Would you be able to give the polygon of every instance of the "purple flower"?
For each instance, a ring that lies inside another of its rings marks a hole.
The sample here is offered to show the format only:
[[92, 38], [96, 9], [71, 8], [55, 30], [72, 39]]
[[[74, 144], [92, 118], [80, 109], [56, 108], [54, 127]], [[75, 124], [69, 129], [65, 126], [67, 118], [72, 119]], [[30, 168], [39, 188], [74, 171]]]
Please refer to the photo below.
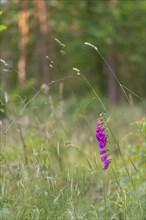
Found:
[[107, 136], [104, 131], [105, 129], [101, 122], [101, 121], [100, 117], [97, 122], [96, 133], [96, 139], [98, 140], [99, 148], [101, 148], [101, 149], [105, 147], [106, 145]]
[[107, 169], [111, 161], [111, 160], [112, 159], [108, 158], [108, 154], [105, 154], [105, 155], [101, 157], [101, 159], [104, 165], [103, 169], [105, 169], [103, 170]]
[[105, 148], [106, 144], [106, 141], [99, 141], [98, 143], [99, 145], [100, 150], [101, 149]]
[[102, 122], [101, 118], [98, 118], [96, 129], [96, 138], [98, 142], [99, 150], [100, 155], [104, 155], [102, 156], [101, 157], [101, 161], [103, 162], [104, 166], [103, 165], [103, 170], [106, 170], [108, 167], [111, 161], [111, 158], [108, 158], [107, 149], [105, 149], [107, 142], [107, 134], [105, 132], [105, 128]]
[[105, 155], [101, 157], [102, 162], [105, 163], [107, 159], [108, 155], [109, 154], [105, 154]]
[[108, 151], [104, 149], [101, 149], [99, 152], [101, 155], [106, 153]]
[[107, 134], [106, 136], [104, 132], [96, 132], [96, 137], [98, 141], [105, 141], [106, 143], [107, 136]]
[[111, 159], [109, 157], [104, 163], [103, 170], [106, 170], [108, 167], [111, 161]]
[[96, 125], [98, 125], [96, 129], [96, 132], [100, 132], [104, 131], [104, 126], [99, 124]]

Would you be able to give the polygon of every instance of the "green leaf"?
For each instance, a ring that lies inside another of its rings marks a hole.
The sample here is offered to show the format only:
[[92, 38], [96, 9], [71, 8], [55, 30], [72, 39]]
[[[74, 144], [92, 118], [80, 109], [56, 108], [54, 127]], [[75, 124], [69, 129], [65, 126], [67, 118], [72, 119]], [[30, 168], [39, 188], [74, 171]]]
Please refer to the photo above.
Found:
[[4, 14], [3, 13], [3, 11], [0, 11], [0, 15]]
[[4, 113], [4, 109], [0, 108], [0, 112]]
[[0, 31], [2, 31], [8, 28], [4, 25], [0, 25]]

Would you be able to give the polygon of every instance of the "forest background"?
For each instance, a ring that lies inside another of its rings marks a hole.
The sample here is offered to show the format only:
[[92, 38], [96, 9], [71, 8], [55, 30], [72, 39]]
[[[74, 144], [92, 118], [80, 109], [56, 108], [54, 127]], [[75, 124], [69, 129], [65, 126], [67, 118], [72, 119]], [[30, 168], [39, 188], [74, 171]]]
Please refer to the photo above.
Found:
[[[115, 103], [124, 100], [122, 91], [118, 89], [118, 85], [115, 78], [106, 64], [97, 52], [92, 48], [84, 44], [86, 42], [93, 44], [105, 58], [122, 85], [127, 88], [128, 96], [130, 90], [139, 96], [144, 98], [145, 88], [145, 76], [144, 78], [145, 65], [145, 4], [143, 0], [128, 0], [124, 1], [118, 0], [107, 0], [102, 1], [90, 0], [63, 0], [59, 1], [55, 0], [43, 0], [39, 1], [35, 0], [10, 0], [1, 0], [1, 9], [4, 13], [0, 16], [2, 25], [7, 26], [7, 29], [1, 33], [0, 43], [1, 51], [1, 58], [13, 67], [8, 70], [3, 70], [1, 74], [1, 81], [3, 89], [24, 95], [31, 94], [32, 87], [28, 87], [27, 82], [36, 88], [40, 88], [43, 83], [47, 83], [53, 80], [74, 74], [73, 68], [79, 69], [90, 82], [95, 90], [99, 92], [103, 97], [106, 96], [110, 102]], [[76, 91], [79, 96], [89, 92], [85, 86], [82, 86], [82, 81], [71, 79], [70, 83]], [[68, 97], [68, 89], [65, 88], [64, 94]]]

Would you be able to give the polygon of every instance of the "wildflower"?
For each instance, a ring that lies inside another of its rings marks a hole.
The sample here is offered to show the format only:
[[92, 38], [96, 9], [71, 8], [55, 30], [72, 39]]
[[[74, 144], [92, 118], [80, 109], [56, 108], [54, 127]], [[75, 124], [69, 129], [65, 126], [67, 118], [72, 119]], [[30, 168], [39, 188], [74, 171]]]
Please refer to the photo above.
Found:
[[104, 164], [103, 169], [104, 170], [106, 170], [108, 167], [111, 161], [112, 160], [108, 158]]
[[107, 142], [107, 137], [108, 137], [106, 133], [105, 132], [105, 128], [104, 126], [101, 118], [98, 118], [97, 122], [96, 133], [96, 138], [98, 142], [99, 150], [100, 155], [104, 155], [102, 156], [101, 157], [101, 161], [103, 162], [104, 166], [103, 165], [103, 170], [106, 170], [108, 167], [111, 161], [111, 158], [108, 158], [109, 154], [108, 156], [107, 151], [109, 150], [105, 149]]
[[98, 140], [99, 148], [101, 149], [105, 148], [107, 141], [107, 136], [104, 131], [105, 130], [104, 125], [103, 127], [100, 117], [97, 122], [96, 133], [96, 139]]
[[109, 159], [107, 154], [105, 154], [105, 155], [101, 157], [101, 159], [104, 164], [103, 168], [104, 170], [107, 169], [111, 161], [110, 157]]
[[101, 149], [99, 152], [101, 155], [106, 153], [108, 151], [104, 149]]
[[101, 157], [101, 159], [103, 163], [106, 162], [108, 155], [109, 154], [105, 154], [105, 155]]

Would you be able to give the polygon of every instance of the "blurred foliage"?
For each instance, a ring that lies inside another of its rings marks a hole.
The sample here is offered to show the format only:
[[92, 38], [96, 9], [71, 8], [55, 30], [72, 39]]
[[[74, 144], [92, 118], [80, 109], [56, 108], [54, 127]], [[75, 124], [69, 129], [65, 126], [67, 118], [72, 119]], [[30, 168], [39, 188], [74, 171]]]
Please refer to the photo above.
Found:
[[[7, 28], [8, 27], [2, 24], [0, 24], [0, 32], [6, 30]], [[3, 11], [0, 11], [0, 17], [3, 13]]]
[[[80, 1], [74, 0], [51, 0], [47, 2], [46, 0], [49, 14], [48, 23], [51, 28], [51, 36], [55, 43], [57, 58], [55, 65], [57, 71], [55, 75], [50, 71], [50, 80], [56, 78], [72, 74], [72, 68], [77, 67], [90, 81], [94, 87], [101, 91], [104, 96], [107, 92], [107, 76], [104, 69], [104, 63], [100, 56], [93, 49], [86, 46], [84, 42], [89, 42], [96, 46], [106, 59], [110, 44], [114, 44], [116, 61], [116, 74], [122, 84], [143, 98], [145, 84], [144, 79], [145, 57], [145, 26], [144, 22], [145, 12], [145, 5], [143, 0], [139, 1], [137, 0], [133, 1], [129, 0], [125, 1], [117, 0], [115, 5], [111, 10], [109, 6], [109, 1], [81, 0]], [[0, 4], [3, 11], [2, 21], [9, 27], [5, 32], [1, 33], [0, 45], [2, 50], [1, 54], [12, 66], [17, 68], [17, 64], [19, 55], [19, 42], [18, 19], [18, 14], [20, 10], [20, 1], [13, 0], [4, 2]], [[35, 78], [34, 48], [34, 38], [35, 34], [34, 27], [33, 6], [32, 1], [29, 1], [29, 6], [28, 10], [30, 14], [29, 21], [29, 37], [28, 54], [29, 60], [27, 70], [27, 81], [30, 78]], [[18, 84], [17, 79], [17, 72], [12, 71], [9, 75], [8, 84], [8, 88], [13, 88]], [[79, 94], [85, 93], [86, 89], [82, 87], [80, 81], [76, 81], [76, 87]], [[64, 47], [56, 42], [55, 38], [59, 39], [66, 46]], [[121, 91], [117, 91], [120, 98], [121, 94]], [[51, 57], [51, 53], [47, 55]], [[7, 51], [5, 55], [4, 50]]]

